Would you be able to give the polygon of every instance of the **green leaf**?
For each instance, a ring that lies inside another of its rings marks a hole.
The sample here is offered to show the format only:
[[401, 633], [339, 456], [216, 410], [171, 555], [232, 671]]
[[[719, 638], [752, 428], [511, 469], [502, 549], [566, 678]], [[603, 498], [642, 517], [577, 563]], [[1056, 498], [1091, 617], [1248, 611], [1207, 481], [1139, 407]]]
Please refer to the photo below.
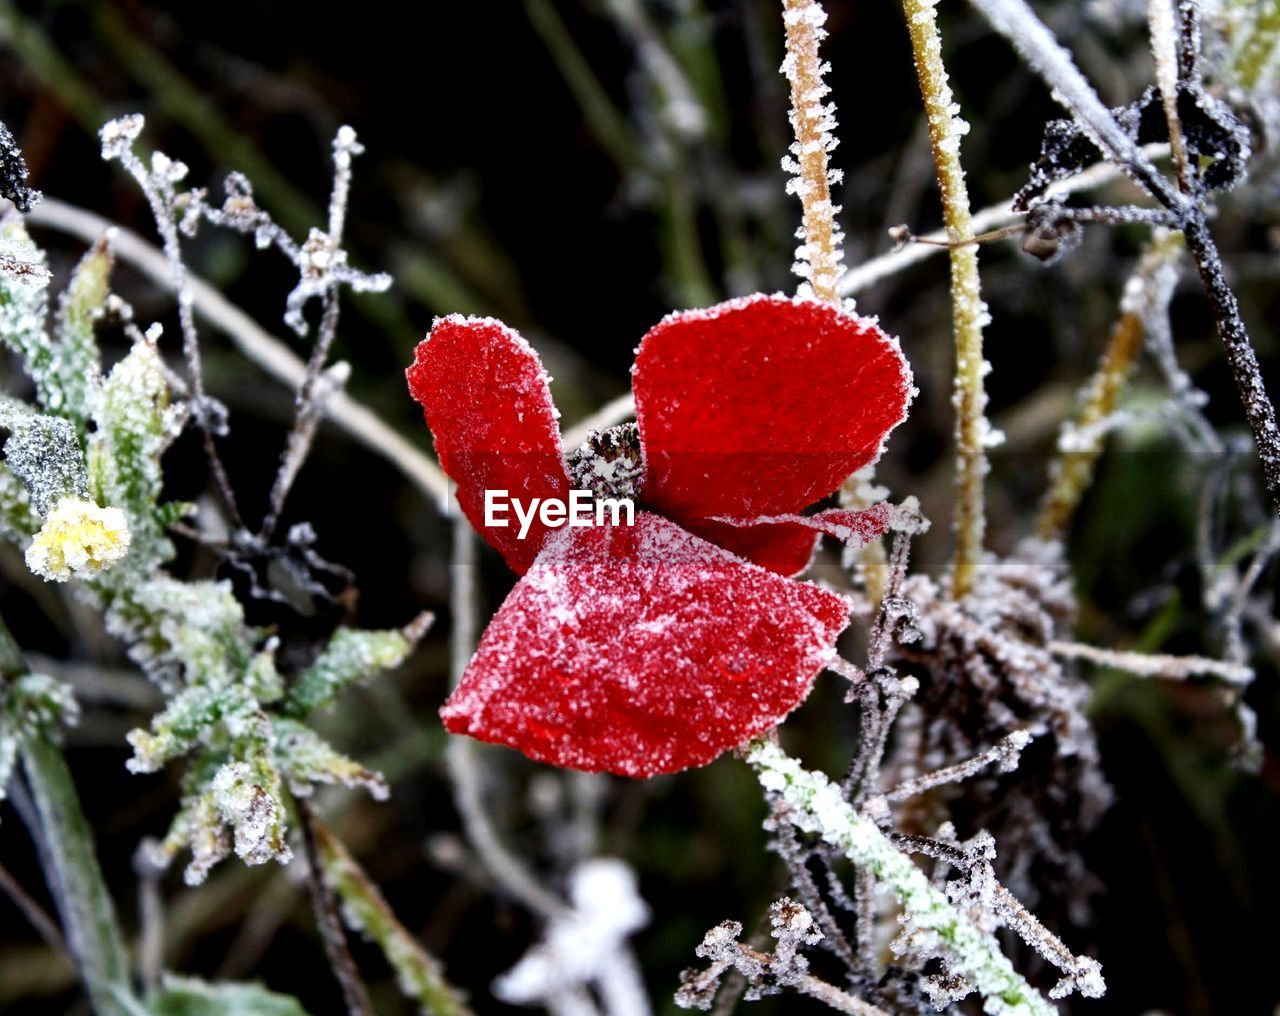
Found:
[[89, 482], [84, 458], [75, 429], [67, 420], [38, 413], [17, 400], [0, 397], [0, 428], [9, 429], [10, 435], [4, 445], [5, 462], [11, 472], [23, 481], [29, 491], [31, 504], [41, 517], [47, 515], [62, 497], [73, 496], [89, 500]]
[[[41, 394], [44, 389], [43, 379], [48, 377], [53, 361], [52, 346], [46, 329], [47, 313], [47, 278], [32, 276], [17, 278], [6, 272], [0, 272], [0, 341], [19, 355]], [[30, 239], [20, 218], [12, 216], [0, 221], [0, 258], [34, 265], [42, 269], [46, 264], [45, 254]]]
[[135, 343], [130, 352], [89, 395], [89, 417], [97, 426], [89, 441], [88, 463], [93, 492], [98, 503], [122, 508], [128, 517], [132, 542], [129, 554], [117, 572], [117, 584], [130, 584], [171, 558], [174, 550], [165, 536], [158, 504], [162, 486], [161, 456], [176, 435], [181, 417], [179, 407], [169, 405], [169, 394], [156, 345], [146, 340]]
[[425, 630], [429, 617], [425, 615], [404, 630], [374, 630], [342, 629], [337, 631], [314, 664], [301, 675], [289, 691], [285, 701], [284, 711], [291, 716], [304, 716], [320, 706], [330, 704], [346, 688], [381, 671], [400, 665]]
[[92, 247], [79, 262], [70, 283], [59, 300], [55, 332], [57, 340], [52, 351], [52, 360], [42, 393], [42, 401], [46, 408], [73, 421], [82, 437], [85, 433], [91, 385], [99, 369], [100, 358], [95, 332], [96, 323], [101, 314], [109, 293], [109, 278], [114, 258], [105, 237]]
[[151, 1000], [148, 1009], [152, 1016], [308, 1016], [306, 1010], [291, 996], [275, 993], [258, 984], [231, 982], [211, 983], [195, 978], [166, 975], [161, 993]]

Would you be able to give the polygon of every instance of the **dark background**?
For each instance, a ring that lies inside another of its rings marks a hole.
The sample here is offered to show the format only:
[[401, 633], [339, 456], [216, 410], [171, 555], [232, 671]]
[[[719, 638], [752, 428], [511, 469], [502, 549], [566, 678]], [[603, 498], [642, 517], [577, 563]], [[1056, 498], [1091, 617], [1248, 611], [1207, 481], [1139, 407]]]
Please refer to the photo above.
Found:
[[[189, 182], [217, 193], [226, 170], [246, 171], [262, 201], [296, 237], [321, 221], [330, 181], [329, 143], [338, 124], [354, 125], [368, 153], [358, 160], [346, 235], [355, 265], [396, 276], [390, 294], [348, 298], [335, 354], [354, 365], [350, 391], [428, 448], [430, 439], [403, 387], [403, 370], [435, 313], [488, 312], [521, 329], [546, 359], [566, 424], [625, 390], [634, 344], [664, 312], [756, 289], [786, 289], [797, 212], [777, 164], [788, 140], [778, 12], [764, 1], [650, 3], [652, 21], [682, 60], [710, 113], [705, 135], [674, 140], [662, 124], [634, 42], [593, 1], [545, 3], [535, 32], [526, 5], [510, 2], [409, 6], [372, 0], [339, 11], [280, 3], [68, 3], [12, 4], [0, 33], [0, 115], [23, 145], [35, 187], [153, 236], [146, 203], [117, 167], [100, 163], [95, 130], [109, 116], [146, 113], [144, 141], [191, 166]], [[1234, 725], [1207, 688], [1159, 686], [1112, 674], [1096, 676], [1095, 719], [1117, 803], [1084, 849], [1103, 886], [1092, 928], [1064, 930], [1069, 946], [1102, 959], [1109, 994], [1072, 1010], [1268, 1013], [1280, 997], [1273, 971], [1278, 769], [1272, 752], [1256, 777], [1229, 768]], [[284, 519], [314, 523], [323, 555], [357, 572], [361, 626], [397, 627], [425, 608], [441, 616], [422, 648], [395, 676], [354, 693], [328, 724], [337, 744], [392, 776], [391, 803], [353, 802], [332, 820], [403, 918], [487, 1013], [487, 984], [521, 954], [537, 931], [526, 913], [493, 897], [467, 864], [451, 864], [458, 836], [435, 711], [446, 692], [449, 522], [383, 461], [337, 432], [323, 431]], [[1094, 229], [1076, 254], [1046, 269], [1004, 243], [983, 251], [993, 418], [1010, 435], [990, 482], [990, 545], [1007, 551], [1030, 527], [1056, 431], [1102, 347], [1143, 231]], [[667, 1001], [707, 927], [731, 917], [751, 927], [783, 888], [780, 866], [765, 850], [764, 809], [749, 771], [727, 757], [705, 770], [639, 784], [610, 779], [601, 846], [635, 864], [654, 917], [635, 942], [656, 1005]], [[1084, 640], [1188, 652], [1215, 652], [1191, 555], [1197, 478], [1204, 472], [1151, 424], [1107, 454], [1072, 539]], [[828, 56], [839, 107], [848, 264], [888, 250], [887, 225], [936, 228], [939, 213], [908, 40], [896, 5], [830, 1]], [[339, 1011], [304, 898], [273, 868], [248, 870], [232, 859], [195, 891], [169, 877], [169, 965], [184, 972], [262, 980], [320, 1014]], [[860, 295], [858, 307], [901, 336], [922, 393], [879, 470], [895, 498], [916, 492], [936, 526], [915, 561], [935, 573], [945, 560], [950, 493], [950, 311], [944, 259], [934, 259]], [[1004, 198], [1023, 182], [1045, 120], [1059, 114], [1044, 89], [962, 5], [942, 4], [942, 27], [957, 96], [973, 128], [963, 147], [974, 209]], [[136, 927], [131, 854], [140, 836], [162, 834], [174, 809], [178, 771], [143, 778], [126, 774], [123, 734], [147, 715], [139, 705], [89, 705], [69, 751], [125, 923]], [[249, 516], [262, 511], [292, 399], [206, 327], [208, 387], [233, 410], [225, 456]], [[1269, 378], [1279, 371], [1275, 182], [1224, 200], [1217, 232]], [[1141, 21], [1089, 19], [1076, 2], [1040, 6], [1111, 103], [1132, 100], [1150, 79]], [[190, 264], [279, 336], [292, 267], [241, 237], [207, 229], [189, 246]], [[118, 651], [33, 587], [13, 554], [3, 558], [0, 607], [29, 653], [124, 666]], [[0, 1009], [15, 1014], [75, 1010], [70, 973], [0, 899]], [[1198, 288], [1187, 278], [1173, 313], [1183, 361], [1212, 396], [1210, 417], [1238, 432], [1242, 415]], [[790, 745], [810, 762], [838, 771], [852, 746], [837, 687], [828, 677], [788, 726]], [[546, 40], [550, 10], [622, 115], [623, 143], [603, 138], [565, 83], [573, 55]], [[504, 752], [497, 765], [511, 792], [497, 807], [512, 844], [552, 866], [522, 799], [537, 770]], [[183, 439], [167, 458], [175, 497], [196, 497], [206, 482], [194, 442]], [[0, 859], [45, 899], [20, 823], [4, 815]], [[145, 319], [173, 323], [171, 302], [122, 265], [115, 282]], [[1270, 740], [1277, 712], [1275, 672], [1266, 662], [1250, 695]], [[399, 1003], [380, 958], [362, 947], [356, 953], [388, 1012]], [[487, 549], [481, 558], [485, 597], [495, 607], [513, 579]], [[38, 233], [61, 280], [82, 248], [47, 229]], [[206, 575], [216, 564], [184, 546], [178, 569]], [[1148, 368], [1134, 384], [1153, 403], [1162, 394]], [[802, 1011], [807, 1003], [790, 996], [759, 1011]], [[1274, 159], [1262, 157], [1254, 172], [1275, 181]]]

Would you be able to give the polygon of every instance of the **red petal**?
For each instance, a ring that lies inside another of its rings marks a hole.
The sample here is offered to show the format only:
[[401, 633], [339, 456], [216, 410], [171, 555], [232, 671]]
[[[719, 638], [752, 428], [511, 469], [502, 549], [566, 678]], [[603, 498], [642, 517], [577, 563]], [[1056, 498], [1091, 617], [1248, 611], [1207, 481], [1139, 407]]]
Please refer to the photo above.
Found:
[[448, 730], [515, 747], [536, 760], [578, 769], [646, 777], [709, 763], [722, 752], [774, 727], [804, 699], [848, 619], [849, 605], [837, 595], [750, 564], [659, 517], [641, 511], [634, 526], [562, 529], [549, 537], [543, 553], [494, 616], [458, 688], [440, 711]]
[[904, 419], [912, 391], [912, 375], [896, 343], [872, 322], [824, 302], [758, 294], [705, 309], [669, 315], [642, 340], [632, 374], [637, 416], [646, 459], [645, 502], [700, 535], [715, 536], [702, 521], [719, 516], [739, 518], [795, 513], [831, 493], [849, 474], [877, 458], [889, 431]]
[[427, 337], [417, 346], [415, 362], [406, 372], [411, 393], [423, 406], [442, 469], [457, 483], [457, 500], [469, 521], [519, 574], [529, 569], [549, 531], [535, 519], [522, 541], [510, 507], [505, 514], [512, 524], [506, 527], [485, 527], [484, 522], [485, 490], [508, 491], [508, 497], [531, 505], [532, 498], [566, 498], [569, 486], [556, 411], [550, 397], [549, 380], [536, 353], [519, 334], [495, 319], [454, 316], [437, 319]]

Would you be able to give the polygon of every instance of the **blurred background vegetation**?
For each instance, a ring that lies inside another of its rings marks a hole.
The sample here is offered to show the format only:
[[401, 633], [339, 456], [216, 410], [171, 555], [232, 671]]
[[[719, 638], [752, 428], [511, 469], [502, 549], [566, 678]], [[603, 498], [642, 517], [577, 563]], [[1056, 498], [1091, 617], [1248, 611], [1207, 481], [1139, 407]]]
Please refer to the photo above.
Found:
[[[262, 203], [297, 237], [322, 221], [335, 127], [351, 123], [368, 151], [357, 163], [346, 244], [357, 266], [394, 275], [391, 293], [349, 298], [335, 354], [353, 365], [349, 390], [426, 449], [430, 441], [402, 374], [434, 314], [491, 313], [523, 331], [545, 359], [567, 424], [624, 391], [635, 343], [664, 312], [755, 290], [787, 289], [798, 212], [778, 163], [789, 141], [779, 13], [773, 0], [536, 0], [420, 7], [373, 0], [343, 9], [241, 0], [199, 5], [58, 0], [0, 5], [0, 117], [14, 129], [38, 188], [150, 236], [150, 214], [139, 192], [98, 156], [97, 128], [115, 114], [146, 113], [145, 144], [183, 160], [216, 197], [227, 170], [244, 171]], [[1250, 693], [1269, 752], [1258, 776], [1230, 767], [1235, 722], [1210, 689], [1093, 672], [1094, 716], [1117, 802], [1084, 850], [1102, 885], [1092, 929], [1068, 931], [1068, 943], [1103, 960], [1109, 992], [1088, 1011], [1267, 1012], [1280, 998], [1272, 973], [1280, 790], [1274, 735], [1279, 712], [1273, 644]], [[326, 428], [299, 481], [284, 522], [312, 521], [322, 554], [356, 572], [360, 626], [399, 627], [424, 608], [438, 611], [439, 623], [396, 677], [355, 690], [325, 722], [335, 743], [392, 779], [390, 803], [333, 794], [322, 808], [405, 921], [487, 1013], [489, 983], [522, 953], [538, 931], [526, 913], [494, 896], [459, 836], [435, 711], [446, 693], [450, 522], [379, 457]], [[1082, 249], [1045, 268], [1005, 241], [982, 250], [993, 422], [1008, 434], [989, 483], [989, 544], [1004, 551], [1029, 532], [1059, 427], [1103, 347], [1145, 229], [1089, 229]], [[1138, 420], [1110, 443], [1069, 542], [1082, 602], [1079, 637], [1100, 645], [1214, 654], [1193, 548], [1200, 485], [1210, 464], [1188, 460], [1153, 412], [1165, 392], [1144, 367], [1124, 399]], [[608, 779], [599, 846], [634, 863], [654, 918], [635, 943], [656, 1005], [666, 1008], [706, 928], [729, 917], [755, 925], [785, 882], [759, 828], [765, 809], [747, 768], [727, 757], [704, 770], [638, 784]], [[179, 773], [128, 775], [124, 731], [144, 723], [159, 699], [90, 617], [48, 591], [10, 553], [0, 560], [0, 608], [27, 652], [80, 689], [86, 716], [68, 736], [70, 758], [124, 922], [137, 926], [133, 850], [142, 836], [163, 834], [174, 808]], [[897, 5], [829, 0], [831, 83], [839, 107], [847, 265], [890, 249], [887, 226], [935, 229], [940, 212], [908, 39]], [[258, 978], [319, 1014], [339, 1011], [303, 891], [273, 865], [251, 869], [231, 860], [196, 890], [168, 876], [166, 964], [202, 976]], [[950, 314], [945, 259], [933, 259], [874, 286], [858, 302], [902, 339], [922, 393], [878, 471], [895, 499], [916, 493], [935, 524], [914, 565], [936, 572], [946, 559], [950, 493]], [[971, 130], [962, 149], [975, 209], [1006, 198], [1024, 182], [1047, 119], [1060, 115], [1044, 89], [961, 3], [940, 12], [952, 81]], [[1274, 149], [1255, 158], [1251, 188], [1222, 198], [1215, 230], [1269, 379], [1280, 377], [1280, 185]], [[233, 410], [225, 457], [249, 517], [261, 514], [293, 398], [206, 328], [207, 387]], [[1141, 4], [1068, 1], [1038, 6], [1112, 105], [1133, 100], [1151, 79]], [[189, 247], [191, 267], [279, 336], [293, 267], [236, 235], [206, 229]], [[78, 1010], [73, 972], [0, 898], [0, 1010], [17, 1014]], [[570, 785], [506, 751], [494, 755], [508, 794], [493, 799], [509, 842], [555, 871], [537, 823], [555, 824]], [[1174, 302], [1175, 335], [1184, 364], [1212, 398], [1207, 415], [1226, 432], [1244, 432], [1241, 411], [1200, 290], [1189, 277]], [[837, 683], [827, 678], [787, 727], [790, 747], [812, 764], [838, 771], [852, 748]], [[45, 895], [29, 842], [8, 815], [0, 829], [0, 862], [42, 900]], [[173, 498], [198, 498], [207, 480], [191, 435], [166, 458]], [[172, 321], [172, 300], [122, 265], [114, 282], [145, 320]], [[386, 1012], [401, 1004], [377, 953], [357, 945], [357, 956]], [[481, 554], [483, 597], [495, 608], [513, 580], [495, 554]], [[64, 279], [83, 245], [41, 229], [56, 278]], [[214, 573], [218, 562], [185, 544], [178, 565], [185, 575]], [[759, 1011], [805, 1011], [806, 1003], [784, 996]], [[291, 621], [326, 631], [332, 617]]]

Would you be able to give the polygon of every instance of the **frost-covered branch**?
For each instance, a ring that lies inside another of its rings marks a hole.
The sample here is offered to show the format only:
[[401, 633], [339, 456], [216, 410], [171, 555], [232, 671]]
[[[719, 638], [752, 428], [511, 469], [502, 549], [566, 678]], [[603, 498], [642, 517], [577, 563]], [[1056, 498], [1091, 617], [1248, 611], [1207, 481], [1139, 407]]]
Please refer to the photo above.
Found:
[[801, 948], [823, 941], [823, 934], [806, 908], [783, 896], [770, 909], [771, 932], [777, 943], [773, 953], [764, 953], [739, 941], [743, 928], [739, 922], [727, 921], [710, 930], [695, 951], [696, 956], [711, 961], [705, 971], [687, 969], [681, 975], [681, 987], [675, 997], [676, 1004], [683, 1008], [710, 1010], [723, 980], [730, 971], [736, 971], [747, 983], [745, 999], [751, 1001], [779, 993], [785, 987], [819, 1000], [834, 1011], [859, 1016], [888, 1016], [883, 1010], [811, 974]]
[[471, 1011], [460, 994], [445, 978], [439, 962], [424, 950], [417, 940], [399, 920], [377, 887], [342, 843], [318, 817], [313, 816], [310, 824], [318, 859], [326, 881], [340, 900], [343, 917], [348, 926], [364, 935], [378, 945], [394, 971], [401, 991], [408, 997], [417, 1001], [421, 1012], [435, 1016], [467, 1016]]
[[[1024, 0], [970, 0], [998, 32], [1008, 38], [1066, 108], [1085, 137], [1175, 217], [1202, 280], [1251, 430], [1274, 513], [1280, 514], [1280, 428], [1258, 364], [1257, 357], [1209, 227], [1205, 198], [1211, 174], [1186, 160], [1182, 164], [1193, 177], [1186, 192], [1171, 184], [1143, 154], [1136, 142], [1136, 123], [1128, 131], [1102, 102], [1067, 53]], [[1191, 153], [1221, 165], [1216, 186], [1230, 186], [1242, 176], [1249, 149], [1249, 136], [1230, 111], [1204, 94], [1198, 75], [1199, 55], [1188, 50], [1199, 36], [1193, 31], [1179, 42], [1177, 87], [1188, 90], [1219, 130], [1203, 150]], [[1179, 17], [1196, 17], [1179, 4]]]
[[960, 116], [943, 63], [935, 9], [936, 0], [902, 0], [928, 124], [948, 240], [955, 245], [950, 250], [953, 323], [956, 353], [953, 403], [956, 411], [955, 429], [957, 450], [954, 529], [956, 542], [951, 591], [958, 599], [968, 591], [982, 555], [985, 526], [984, 485], [989, 467], [985, 451], [997, 439], [986, 419], [987, 397], [983, 381], [990, 368], [983, 354], [983, 329], [990, 317], [981, 296], [977, 249], [970, 241], [974, 235], [968, 193], [959, 156], [961, 139], [970, 127]]
[[1195, 677], [1214, 677], [1233, 685], [1246, 686], [1254, 680], [1255, 674], [1253, 668], [1237, 663], [1198, 656], [1180, 656], [1105, 649], [1081, 643], [1062, 641], [1052, 641], [1048, 648], [1055, 656], [1083, 660], [1098, 666], [1118, 669], [1138, 677], [1183, 680]]
[[895, 896], [916, 927], [936, 937], [937, 948], [951, 972], [974, 986], [986, 1000], [986, 1011], [995, 1014], [1052, 1014], [1054, 1008], [1016, 972], [994, 938], [978, 928], [970, 919], [957, 910], [942, 892], [931, 885], [923, 872], [902, 853], [871, 819], [861, 816], [848, 804], [839, 788], [821, 774], [807, 771], [772, 742], [758, 741], [751, 745], [746, 755], [766, 792], [783, 800], [791, 810], [791, 822], [813, 833], [840, 851], [857, 866], [864, 867]]
[[818, 50], [825, 33], [826, 13], [818, 0], [783, 0], [783, 17], [786, 35], [786, 54], [781, 68], [790, 83], [791, 107], [789, 115], [795, 138], [782, 168], [790, 175], [786, 190], [799, 196], [802, 206], [802, 224], [797, 234], [801, 242], [793, 269], [819, 300], [838, 301], [837, 288], [841, 270], [843, 236], [835, 220], [840, 208], [832, 202], [831, 187], [842, 179], [841, 171], [828, 169], [829, 153], [837, 146], [835, 104], [823, 101], [831, 90], [823, 79], [830, 65], [820, 59]]

